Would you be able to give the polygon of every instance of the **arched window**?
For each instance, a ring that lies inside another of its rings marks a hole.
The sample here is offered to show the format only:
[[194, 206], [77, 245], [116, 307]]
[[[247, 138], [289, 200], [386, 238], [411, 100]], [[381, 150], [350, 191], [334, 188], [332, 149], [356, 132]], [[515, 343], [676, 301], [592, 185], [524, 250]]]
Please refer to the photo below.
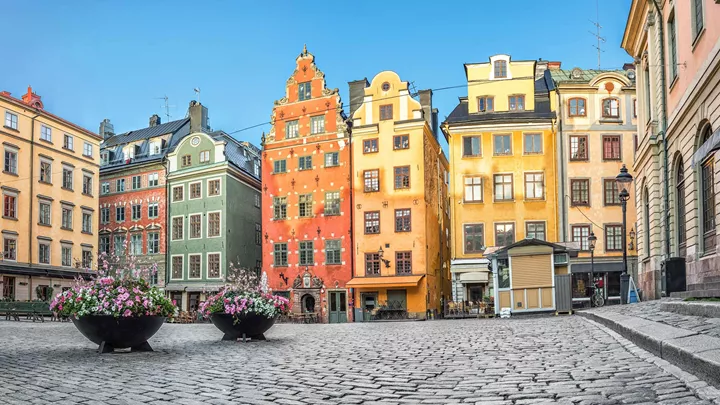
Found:
[[679, 162], [677, 165], [675, 177], [676, 205], [677, 236], [678, 248], [678, 254], [681, 258], [686, 256], [686, 241], [685, 204], [684, 164], [683, 166], [682, 157], [679, 157]]
[[649, 191], [646, 185], [643, 192], [643, 229], [645, 237], [644, 238], [644, 245], [646, 256], [650, 257], [650, 214]]
[[586, 100], [583, 98], [572, 98], [568, 100], [569, 116], [571, 117], [586, 116]]
[[619, 113], [620, 109], [619, 104], [619, 100], [616, 98], [605, 98], [602, 103], [603, 110], [602, 111], [602, 118], [619, 118]]
[[[715, 239], [715, 203], [714, 180], [714, 157], [712, 153], [702, 162], [700, 170], [700, 187], [702, 206], [702, 213], [703, 253], [714, 251], [716, 246]], [[712, 131], [709, 124], [702, 129], [700, 146], [710, 138]]]

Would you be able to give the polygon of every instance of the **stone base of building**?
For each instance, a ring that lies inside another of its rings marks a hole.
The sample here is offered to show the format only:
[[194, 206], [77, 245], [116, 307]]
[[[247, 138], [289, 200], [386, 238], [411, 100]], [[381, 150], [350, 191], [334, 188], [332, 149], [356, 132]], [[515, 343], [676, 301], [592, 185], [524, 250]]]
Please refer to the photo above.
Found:
[[687, 286], [706, 283], [709, 277], [716, 277], [720, 276], [720, 255], [716, 254], [711, 254], [692, 261], [688, 260], [686, 263], [686, 280]]

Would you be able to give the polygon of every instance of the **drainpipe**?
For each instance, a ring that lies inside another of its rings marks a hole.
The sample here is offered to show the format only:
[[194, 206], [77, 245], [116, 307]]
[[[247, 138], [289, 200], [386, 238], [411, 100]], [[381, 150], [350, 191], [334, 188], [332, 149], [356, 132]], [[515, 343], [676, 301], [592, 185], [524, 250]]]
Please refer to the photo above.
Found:
[[[566, 233], [568, 218], [568, 214], [566, 205], [567, 201], [565, 197], [565, 190], [566, 186], [565, 182], [566, 174], [565, 175], [566, 164], [564, 156], [565, 149], [562, 128], [562, 121], [558, 117], [557, 122], [556, 136], [555, 139], [560, 139], [556, 146], [559, 162], [558, 178], [557, 180], [559, 187], [559, 200], [557, 203], [560, 208], [559, 223], [559, 230], [558, 241], [567, 241]], [[562, 105], [560, 91], [556, 86], [557, 101], [558, 103], [558, 112], [562, 111]]]
[[[353, 167], [354, 157], [353, 159], [352, 124], [352, 117], [346, 119], [346, 123], [348, 136], [348, 149], [349, 157], [348, 162], [349, 172], [349, 177], [350, 221], [349, 237], [351, 250], [350, 263], [351, 279], [354, 278], [355, 264], [355, 256], [356, 252], [354, 238], [354, 206], [353, 202], [354, 188], [354, 181], [355, 177]], [[358, 321], [355, 318], [355, 308], [358, 303], [355, 298], [355, 289], [350, 287], [349, 292], [352, 303], [350, 316], [353, 323]]]
[[[170, 245], [171, 227], [170, 212], [171, 192], [168, 179], [169, 175], [169, 162], [167, 158], [167, 150], [164, 158], [163, 156], [162, 166], [163, 165], [165, 169], [166, 195], [165, 201], [166, 221], [164, 229], [165, 231], [165, 277], [164, 284], [166, 288], [169, 283], [171, 267], [169, 249]], [[166, 289], [166, 294], [170, 293]]]
[[[667, 127], [667, 117], [666, 110], [667, 106], [666, 99], [666, 88], [665, 65], [664, 44], [663, 15], [657, 0], [651, 0], [654, 7], [658, 15], [657, 21], [660, 39], [659, 44], [660, 68], [661, 90], [661, 106], [660, 121], [661, 125], [660, 132], [663, 138], [663, 164], [664, 186], [664, 212], [663, 219], [665, 234], [665, 255], [663, 263], [671, 256], [669, 221], [670, 212], [669, 205], [669, 179]], [[661, 272], [661, 281], [662, 291], [665, 292], [664, 283], [664, 278]]]
[[[28, 267], [33, 268], [32, 260], [33, 232], [33, 209], [34, 179], [34, 169], [35, 165], [34, 158], [34, 147], [35, 143], [34, 139], [35, 125], [35, 119], [41, 114], [37, 114], [31, 118], [31, 129], [30, 152], [31, 165], [30, 170], [30, 188], [29, 190], [30, 198], [28, 206], [29, 212], [29, 225], [28, 229], [29, 231], [28, 250], [29, 254], [28, 259]], [[32, 275], [29, 275], [29, 299], [32, 300]]]

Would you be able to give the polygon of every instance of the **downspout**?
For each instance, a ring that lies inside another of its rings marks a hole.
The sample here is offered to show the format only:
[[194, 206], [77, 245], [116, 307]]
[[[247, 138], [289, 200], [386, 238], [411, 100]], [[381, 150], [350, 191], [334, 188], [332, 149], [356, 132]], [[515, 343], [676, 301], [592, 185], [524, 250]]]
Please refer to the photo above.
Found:
[[169, 162], [167, 158], [167, 152], [163, 158], [162, 166], [163, 165], [165, 169], [166, 197], [165, 198], [165, 209], [166, 213], [165, 232], [165, 278], [164, 282], [165, 288], [169, 284], [170, 278], [170, 253], [169, 255], [171, 224], [170, 220], [171, 198], [169, 180], [168, 181], [169, 173]]
[[663, 164], [664, 186], [664, 213], [663, 218], [665, 234], [665, 260], [669, 259], [671, 252], [669, 222], [670, 211], [669, 206], [669, 173], [668, 142], [667, 137], [666, 88], [665, 65], [664, 44], [663, 15], [657, 0], [651, 0], [658, 15], [657, 21], [660, 39], [659, 42], [660, 70], [661, 88], [661, 125], [660, 132], [663, 137]]
[[[560, 207], [559, 224], [559, 233], [558, 241], [567, 241], [566, 233], [568, 218], [568, 213], [566, 205], [567, 201], [565, 197], [566, 189], [565, 179], [566, 177], [565, 172], [566, 164], [564, 156], [564, 141], [562, 131], [562, 120], [558, 119], [557, 122], [557, 130], [555, 139], [560, 139], [556, 146], [559, 161], [560, 161], [558, 174], [559, 176], [558, 182], [560, 195], [557, 203]], [[557, 102], [557, 110], [562, 111], [561, 95], [558, 88], [556, 86]]]
[[[33, 268], [32, 258], [33, 234], [33, 214], [34, 174], [34, 169], [35, 165], [34, 158], [34, 147], [35, 143], [34, 139], [35, 127], [35, 119], [41, 114], [37, 114], [31, 118], [31, 129], [30, 152], [31, 165], [29, 181], [30, 179], [29, 199], [30, 203], [28, 204], [29, 214], [29, 228], [28, 253], [29, 251], [28, 260], [28, 267]], [[32, 275], [30, 275], [28, 285], [30, 301], [32, 299]]]
[[[557, 140], [557, 136], [559, 131], [557, 129], [555, 120], [551, 120], [551, 133], [554, 133], [553, 140], [554, 145], [557, 150]], [[562, 211], [558, 207], [558, 203], [557, 200], [553, 207], [554, 211], [554, 215], [556, 219], [560, 218], [561, 216], [559, 211]], [[558, 163], [556, 159], [552, 159], [553, 165], [553, 170], [556, 176], [555, 181], [558, 182], [557, 174], [559, 170], [558, 169]], [[547, 192], [547, 190], [544, 191]]]
[[[353, 202], [354, 190], [354, 181], [355, 177], [353, 167], [353, 163], [354, 159], [352, 145], [353, 147], [352, 136], [352, 118], [347, 118], [346, 123], [348, 136], [349, 172], [349, 184], [350, 190], [349, 194], [350, 204], [350, 227], [349, 231], [350, 247], [351, 247], [350, 264], [351, 279], [354, 278], [355, 268], [355, 257], [356, 253], [354, 237], [354, 206]], [[352, 322], [356, 322], [355, 315], [355, 310], [357, 303], [355, 299], [355, 289], [351, 288], [349, 291], [352, 303], [350, 317], [351, 315]]]

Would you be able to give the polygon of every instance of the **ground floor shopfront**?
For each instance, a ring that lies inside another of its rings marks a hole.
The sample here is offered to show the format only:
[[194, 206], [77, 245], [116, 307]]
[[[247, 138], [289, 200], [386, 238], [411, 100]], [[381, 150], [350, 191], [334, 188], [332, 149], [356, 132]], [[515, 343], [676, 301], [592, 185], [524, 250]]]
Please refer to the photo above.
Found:
[[[594, 278], [596, 284], [602, 286], [601, 291], [606, 304], [620, 304], [621, 300], [620, 285], [620, 277], [623, 271], [623, 265], [622, 258], [611, 260], [601, 258], [593, 264], [584, 261], [580, 262], [571, 263], [570, 269], [572, 276], [572, 299], [574, 307], [589, 307], [592, 294], [594, 293], [592, 279]], [[635, 281], [636, 257], [628, 257], [628, 272]]]
[[73, 284], [76, 277], [80, 276], [88, 279], [92, 273], [75, 271], [62, 268], [46, 266], [41, 267], [37, 266], [30, 267], [23, 264], [14, 264], [2, 263], [0, 269], [0, 300], [25, 301], [33, 301], [38, 300], [49, 301], [57, 294], [70, 288]]
[[434, 311], [439, 303], [431, 304], [427, 286], [427, 277], [423, 275], [411, 275], [409, 276], [362, 277], [352, 279], [347, 285], [351, 288], [356, 321], [366, 320], [407, 318], [412, 319], [425, 319], [436, 315]]
[[467, 304], [481, 302], [484, 298], [493, 296], [492, 287], [492, 281], [488, 267], [489, 260], [485, 258], [480, 259], [459, 259], [451, 261], [451, 302]]

